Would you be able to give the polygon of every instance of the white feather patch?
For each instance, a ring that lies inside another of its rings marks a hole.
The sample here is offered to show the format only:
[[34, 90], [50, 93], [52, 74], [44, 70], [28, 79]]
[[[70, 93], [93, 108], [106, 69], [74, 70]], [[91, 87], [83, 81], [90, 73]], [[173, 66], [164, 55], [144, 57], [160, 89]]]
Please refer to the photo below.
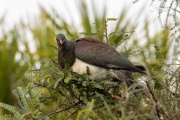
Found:
[[78, 73], [80, 74], [87, 73], [87, 67], [89, 67], [90, 71], [90, 75], [91, 73], [90, 78], [94, 79], [92, 78], [103, 79], [108, 79], [110, 77], [108, 73], [108, 69], [101, 67], [95, 66], [84, 62], [77, 58], [76, 58], [75, 62], [72, 67], [71, 67], [73, 71]]

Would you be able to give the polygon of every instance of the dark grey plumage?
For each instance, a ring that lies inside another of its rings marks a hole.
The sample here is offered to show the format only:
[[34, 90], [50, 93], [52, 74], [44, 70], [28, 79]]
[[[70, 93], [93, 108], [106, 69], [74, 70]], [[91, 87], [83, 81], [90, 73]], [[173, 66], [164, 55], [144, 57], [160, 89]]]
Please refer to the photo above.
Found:
[[117, 51], [106, 44], [98, 40], [91, 38], [84, 38], [77, 40], [75, 44], [75, 56], [83, 61], [88, 63], [94, 65], [110, 69], [122, 70], [126, 70], [135, 72], [139, 72], [143, 74], [145, 74], [144, 72], [135, 66], [125, 57], [119, 54]]
[[[58, 62], [61, 67], [64, 68], [66, 62], [75, 72], [81, 73], [79, 74], [83, 73], [82, 67], [86, 68], [86, 64], [89, 67], [92, 75], [93, 76], [97, 75], [98, 72], [101, 73], [105, 71], [113, 70], [109, 74], [104, 77], [102, 77], [106, 79], [110, 77], [121, 81], [126, 82], [127, 86], [129, 86], [133, 83], [133, 79], [132, 74], [128, 71], [137, 72], [144, 74], [145, 74], [144, 69], [145, 71], [144, 67], [140, 66], [135, 66], [125, 57], [119, 54], [117, 51], [106, 44], [100, 41], [93, 38], [82, 38], [77, 40], [73, 42], [68, 41], [64, 35], [59, 33], [56, 37], [57, 42], [59, 50], [58, 51]], [[120, 71], [118, 70], [128, 70], [126, 71]], [[83, 71], [86, 72], [86, 69]]]

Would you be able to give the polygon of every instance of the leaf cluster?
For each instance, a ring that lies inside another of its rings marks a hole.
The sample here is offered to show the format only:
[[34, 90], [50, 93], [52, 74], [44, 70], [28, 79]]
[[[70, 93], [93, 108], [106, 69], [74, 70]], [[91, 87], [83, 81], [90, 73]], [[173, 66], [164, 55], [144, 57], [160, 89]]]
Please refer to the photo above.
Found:
[[[127, 88], [126, 84], [122, 83], [114, 82], [110, 80], [96, 81], [89, 79], [88, 68], [87, 69], [87, 74], [81, 75], [72, 71], [67, 65], [65, 69], [62, 70], [57, 63], [57, 58], [45, 57], [41, 59], [41, 65], [40, 69], [30, 70], [29, 72], [30, 76], [29, 78], [30, 82], [28, 83], [27, 87], [23, 88], [19, 87], [17, 89], [16, 96], [18, 101], [19, 107], [15, 107], [2, 103], [1, 102], [0, 106], [9, 111], [13, 113], [16, 119], [39, 120], [62, 119], [119, 119], [117, 118], [126, 119], [159, 119], [163, 118], [172, 119], [179, 119], [179, 88], [180, 90], [179, 81], [179, 68], [174, 72], [169, 72], [165, 74], [168, 74], [165, 84], [163, 81], [159, 81], [159, 84], [163, 87], [160, 89], [154, 89], [153, 83], [154, 79], [157, 79], [157, 76], [152, 74], [145, 82], [143, 92], [146, 92], [146, 96], [138, 93], [138, 97], [134, 95], [131, 88]], [[173, 91], [168, 87], [173, 86], [175, 87], [175, 91]]]

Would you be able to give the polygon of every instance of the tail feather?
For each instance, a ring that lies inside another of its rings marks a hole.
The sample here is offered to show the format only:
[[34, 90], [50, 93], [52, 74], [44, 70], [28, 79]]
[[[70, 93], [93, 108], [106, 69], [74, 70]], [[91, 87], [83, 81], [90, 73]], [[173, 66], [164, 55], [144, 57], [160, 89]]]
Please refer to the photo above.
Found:
[[[137, 66], [139, 67], [136, 66], [132, 66], [134, 67], [128, 67], [124, 69], [126, 70], [136, 72], [143, 73], [141, 74], [146, 74], [144, 71], [145, 69], [141, 67]], [[141, 71], [141, 69], [142, 69], [142, 70]]]
[[[123, 71], [113, 70], [113, 74], [111, 74], [113, 78], [114, 77], [116, 79], [126, 83], [127, 87], [128, 87], [132, 86], [135, 82], [131, 72], [125, 71]], [[138, 95], [139, 91], [137, 90], [140, 90], [144, 87], [140, 86], [135, 86], [137, 87], [130, 89], [132, 90], [134, 95], [137, 97], [138, 97]], [[145, 94], [144, 91], [143, 94]]]
[[142, 71], [146, 71], [146, 68], [142, 65], [136, 65], [134, 66]]

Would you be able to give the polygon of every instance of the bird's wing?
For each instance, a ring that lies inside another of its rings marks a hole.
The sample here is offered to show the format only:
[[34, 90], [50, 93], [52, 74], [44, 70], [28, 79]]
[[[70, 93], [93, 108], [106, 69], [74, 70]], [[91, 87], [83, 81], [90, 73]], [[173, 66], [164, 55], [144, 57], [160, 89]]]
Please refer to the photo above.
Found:
[[106, 68], [115, 69], [124, 69], [128, 67], [134, 67], [132, 63], [126, 58], [118, 53], [117, 51], [106, 44], [98, 40], [91, 38], [84, 38], [77, 40], [75, 43], [75, 53], [76, 57], [85, 62], [90, 64]]

